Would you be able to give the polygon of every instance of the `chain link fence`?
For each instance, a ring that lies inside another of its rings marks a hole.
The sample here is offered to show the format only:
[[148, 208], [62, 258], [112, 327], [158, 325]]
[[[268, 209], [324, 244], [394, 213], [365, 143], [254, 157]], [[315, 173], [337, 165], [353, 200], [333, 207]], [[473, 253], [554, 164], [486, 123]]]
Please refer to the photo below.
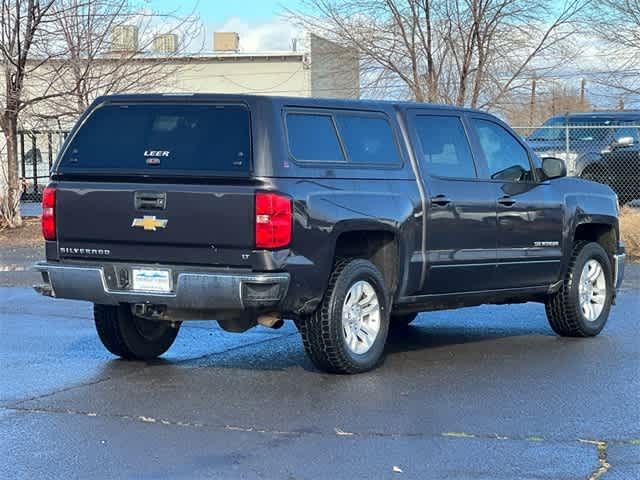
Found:
[[631, 124], [621, 123], [616, 125], [589, 123], [550, 125], [545, 125], [538, 127], [514, 127], [540, 157], [554, 157], [563, 159], [566, 163], [568, 175], [608, 184], [617, 194], [621, 204], [640, 203], [640, 121]]
[[[63, 130], [21, 130], [18, 134], [18, 168], [20, 183], [22, 191], [21, 200], [25, 202], [39, 202], [44, 188], [48, 182], [51, 167], [68, 133]], [[5, 138], [1, 138], [0, 153], [1, 169], [3, 176], [0, 182], [4, 186], [7, 165]]]

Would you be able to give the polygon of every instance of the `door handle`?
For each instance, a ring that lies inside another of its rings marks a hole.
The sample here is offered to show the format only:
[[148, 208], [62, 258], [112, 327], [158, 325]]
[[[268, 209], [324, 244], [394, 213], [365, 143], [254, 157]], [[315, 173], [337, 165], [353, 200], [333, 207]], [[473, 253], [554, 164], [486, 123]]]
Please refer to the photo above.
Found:
[[451, 203], [451, 200], [441, 193], [440, 195], [436, 195], [436, 196], [431, 198], [431, 203], [432, 203], [439, 206], [445, 206]]
[[498, 198], [498, 203], [501, 205], [509, 207], [515, 204], [517, 202], [509, 196], [504, 196], [499, 199]]

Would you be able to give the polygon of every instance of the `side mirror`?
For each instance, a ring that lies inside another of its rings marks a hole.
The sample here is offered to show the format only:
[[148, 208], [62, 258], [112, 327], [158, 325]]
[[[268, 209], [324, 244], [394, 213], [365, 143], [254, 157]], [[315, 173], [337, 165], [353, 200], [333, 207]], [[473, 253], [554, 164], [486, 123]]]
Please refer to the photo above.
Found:
[[561, 159], [553, 157], [546, 157], [542, 159], [542, 170], [547, 179], [551, 179], [565, 177], [567, 173], [565, 162]]
[[626, 137], [621, 137], [616, 139], [613, 143], [613, 147], [620, 148], [620, 147], [624, 147], [633, 146], [635, 142], [634, 143], [634, 138], [630, 136], [624, 136]]

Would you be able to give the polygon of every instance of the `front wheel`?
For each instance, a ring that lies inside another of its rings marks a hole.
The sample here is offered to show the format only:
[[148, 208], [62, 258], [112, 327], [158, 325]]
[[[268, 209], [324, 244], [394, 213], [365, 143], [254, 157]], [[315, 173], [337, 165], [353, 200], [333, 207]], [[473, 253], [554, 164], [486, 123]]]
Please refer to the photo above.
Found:
[[334, 373], [357, 373], [369, 370], [376, 366], [381, 359], [387, 338], [389, 325], [388, 296], [382, 274], [371, 262], [363, 259], [339, 261], [332, 272], [327, 290], [321, 303], [315, 312], [300, 319], [298, 325], [306, 352], [318, 369]]
[[613, 280], [611, 264], [607, 253], [598, 243], [581, 241], [574, 246], [568, 268], [561, 288], [546, 301], [546, 313], [551, 327], [558, 335], [570, 337], [581, 337], [594, 336], [600, 333], [607, 321], [611, 306], [613, 295]]
[[129, 305], [110, 306], [94, 304], [94, 317], [96, 329], [100, 339], [107, 350], [113, 354], [126, 359], [139, 360], [148, 360], [160, 356], [170, 348], [178, 334], [180, 323], [173, 324], [168, 322], [149, 320], [132, 315]]

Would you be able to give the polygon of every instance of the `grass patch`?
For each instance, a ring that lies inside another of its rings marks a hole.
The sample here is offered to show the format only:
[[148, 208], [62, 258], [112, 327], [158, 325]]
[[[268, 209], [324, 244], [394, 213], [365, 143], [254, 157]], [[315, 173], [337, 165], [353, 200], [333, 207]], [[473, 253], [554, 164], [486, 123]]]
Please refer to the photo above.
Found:
[[12, 228], [0, 227], [0, 247], [34, 247], [44, 245], [44, 242], [41, 230], [40, 219], [36, 217], [23, 218], [23, 226], [16, 228]]
[[620, 216], [620, 227], [622, 239], [625, 243], [626, 251], [628, 258], [634, 261], [640, 261], [640, 209], [628, 207], [624, 207], [621, 211]]

